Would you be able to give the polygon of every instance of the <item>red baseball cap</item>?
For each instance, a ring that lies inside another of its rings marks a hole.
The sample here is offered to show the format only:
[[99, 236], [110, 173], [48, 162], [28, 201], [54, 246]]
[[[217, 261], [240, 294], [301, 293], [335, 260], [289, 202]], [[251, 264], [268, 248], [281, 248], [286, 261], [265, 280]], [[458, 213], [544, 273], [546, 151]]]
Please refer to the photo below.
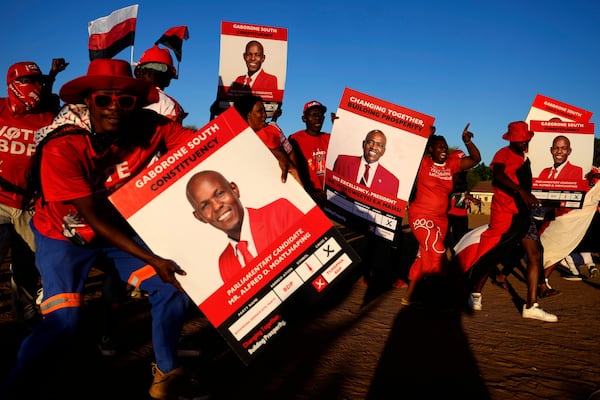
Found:
[[325, 113], [327, 109], [323, 104], [318, 101], [314, 100], [308, 102], [304, 105], [303, 112], [304, 113], [309, 109], [314, 107], [318, 107], [322, 109], [323, 113]]

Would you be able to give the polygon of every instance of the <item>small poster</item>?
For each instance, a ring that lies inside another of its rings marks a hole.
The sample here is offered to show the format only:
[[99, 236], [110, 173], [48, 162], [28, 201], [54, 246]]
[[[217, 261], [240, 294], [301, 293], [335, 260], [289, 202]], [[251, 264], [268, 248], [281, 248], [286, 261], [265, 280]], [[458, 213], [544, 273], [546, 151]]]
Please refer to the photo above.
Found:
[[284, 90], [286, 77], [288, 32], [286, 28], [223, 21], [221, 25], [221, 34], [219, 76], [217, 96], [218, 107], [222, 110], [227, 109], [237, 97], [250, 93], [260, 96], [265, 104], [269, 118], [283, 101]]
[[594, 135], [594, 124], [589, 122], [593, 113], [577, 107], [541, 95], [537, 95], [528, 114], [526, 121], [531, 129], [535, 134], [530, 142], [528, 156], [530, 160], [533, 180], [532, 192], [541, 202], [544, 207], [581, 208], [585, 194], [589, 188], [585, 176], [591, 169], [593, 161]]
[[434, 118], [392, 103], [346, 88], [336, 114], [337, 118], [333, 126], [326, 163], [326, 175], [325, 188], [327, 196], [327, 203], [324, 209], [327, 215], [343, 224], [350, 225], [392, 241], [401, 233], [401, 225], [403, 216], [434, 120]]
[[109, 199], [156, 254], [174, 260], [188, 275], [177, 277], [185, 291], [243, 361], [247, 363], [266, 349], [273, 339], [283, 332], [296, 307], [306, 307], [328, 293], [360, 260], [341, 234], [296, 181], [290, 175], [285, 183], [281, 183], [281, 170], [273, 155], [234, 109], [229, 109], [201, 129], [178, 149], [164, 155], [112, 195]]

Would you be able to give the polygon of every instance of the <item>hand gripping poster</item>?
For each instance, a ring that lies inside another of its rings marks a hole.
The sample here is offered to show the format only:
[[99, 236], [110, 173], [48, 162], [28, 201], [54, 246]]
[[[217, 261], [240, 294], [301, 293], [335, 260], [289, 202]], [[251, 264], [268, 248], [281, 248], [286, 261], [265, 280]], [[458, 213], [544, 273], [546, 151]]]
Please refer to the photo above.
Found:
[[410, 109], [346, 88], [341, 100], [331, 134], [326, 163], [326, 175], [325, 188], [327, 196], [327, 202], [324, 210], [332, 219], [366, 232], [371, 232], [385, 239], [392, 241], [401, 231], [402, 219], [433, 123], [434, 118]]
[[541, 200], [544, 207], [581, 208], [585, 194], [590, 189], [585, 175], [592, 169], [594, 141], [594, 124], [589, 122], [593, 113], [577, 107], [541, 95], [537, 95], [527, 116], [526, 121], [534, 135], [529, 144], [528, 156], [530, 160], [533, 180], [532, 193]]
[[186, 292], [244, 363], [248, 364], [253, 358], [267, 349], [270, 343], [284, 331], [297, 307], [306, 307], [329, 293], [358, 262], [359, 258], [332, 223], [291, 176], [282, 184], [279, 164], [268, 149], [234, 109], [229, 109], [193, 134], [179, 149], [163, 155], [110, 197], [111, 201], [155, 253], [175, 261], [188, 275], [177, 277]]
[[216, 107], [221, 111], [228, 108], [236, 98], [249, 93], [262, 97], [269, 118], [277, 110], [283, 99], [286, 76], [287, 61], [287, 45], [288, 33], [286, 28], [222, 21], [221, 28], [219, 78]]

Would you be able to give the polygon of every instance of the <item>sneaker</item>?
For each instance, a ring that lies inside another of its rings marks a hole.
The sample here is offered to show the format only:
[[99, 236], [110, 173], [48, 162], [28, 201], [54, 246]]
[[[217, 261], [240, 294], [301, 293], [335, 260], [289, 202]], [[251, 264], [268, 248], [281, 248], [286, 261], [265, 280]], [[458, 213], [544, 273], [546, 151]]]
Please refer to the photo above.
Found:
[[17, 320], [25, 324], [30, 329], [34, 327], [42, 318], [40, 310], [33, 295], [30, 294], [24, 287], [17, 285], [12, 276], [10, 279], [10, 284], [12, 304], [13, 311]]
[[570, 281], [582, 281], [583, 279], [583, 275], [579, 274], [566, 273], [561, 276], [564, 279]]
[[152, 366], [153, 381], [149, 390], [149, 394], [151, 398], [161, 400], [179, 399], [184, 400], [205, 400], [211, 398], [210, 394], [203, 388], [199, 384], [196, 380], [188, 378], [185, 374], [181, 366], [167, 373], [162, 372], [155, 362]]
[[474, 310], [478, 311], [482, 310], [482, 294], [480, 293], [471, 293], [469, 296], [468, 303], [471, 309]]
[[558, 320], [557, 316], [549, 313], [540, 308], [538, 303], [534, 303], [530, 308], [527, 308], [526, 303], [523, 307], [522, 317], [525, 318], [536, 319], [547, 322], [557, 322]]
[[111, 336], [107, 336], [105, 335], [100, 338], [100, 339], [98, 343], [98, 348], [102, 356], [111, 357], [116, 355], [117, 353], [117, 347], [115, 342]]
[[186, 338], [188, 337], [181, 336], [178, 342], [177, 347], [177, 353], [179, 357], [199, 357], [202, 353], [200, 348], [198, 344], [194, 342], [191, 338]]
[[148, 293], [136, 287], [135, 287], [129, 292], [129, 296], [134, 299], [143, 299], [148, 297]]

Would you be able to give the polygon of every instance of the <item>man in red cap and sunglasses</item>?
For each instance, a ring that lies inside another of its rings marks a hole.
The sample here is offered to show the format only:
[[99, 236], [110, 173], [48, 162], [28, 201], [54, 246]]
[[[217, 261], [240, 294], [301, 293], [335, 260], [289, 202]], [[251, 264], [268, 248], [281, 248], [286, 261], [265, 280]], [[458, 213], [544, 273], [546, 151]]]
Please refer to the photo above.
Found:
[[[35, 201], [35, 212], [32, 224], [37, 247], [36, 262], [41, 274], [44, 291], [40, 307], [44, 318], [22, 344], [17, 361], [5, 384], [8, 394], [23, 398], [24, 391], [32, 390], [26, 379], [32, 376], [43, 376], [45, 368], [53, 368], [52, 357], [76, 335], [82, 311], [84, 283], [91, 268], [100, 256], [112, 261], [122, 280], [147, 292], [152, 311], [152, 341], [155, 358], [153, 369], [154, 378], [149, 391], [150, 396], [155, 399], [186, 398], [184, 392], [190, 388], [177, 355], [177, 345], [190, 302], [175, 275], [186, 275], [174, 262], [153, 253], [142, 241], [110, 202], [108, 196], [144, 168], [159, 150], [167, 151], [187, 141], [196, 132], [143, 107], [158, 100], [157, 90], [151, 83], [133, 77], [129, 62], [112, 59], [96, 59], [90, 62], [87, 74], [65, 83], [58, 94], [66, 104], [51, 124], [38, 132], [36, 140], [40, 141], [29, 173], [29, 185]], [[71, 387], [65, 382], [51, 382], [63, 388]], [[193, 398], [199, 398], [198, 387]]]
[[7, 78], [8, 98], [0, 98], [0, 260], [1, 263], [10, 248], [12, 257], [11, 274], [11, 287], [13, 307], [17, 320], [24, 322], [30, 328], [38, 321], [40, 316], [35, 301], [36, 293], [39, 287], [39, 274], [35, 266], [34, 257], [35, 246], [33, 234], [29, 225], [32, 213], [22, 209], [23, 197], [26, 184], [24, 173], [35, 150], [34, 132], [52, 121], [59, 108], [59, 99], [57, 95], [52, 94], [52, 85], [57, 74], [66, 68], [67, 64], [64, 59], [57, 58], [52, 60], [52, 67], [49, 75], [43, 75], [38, 65], [30, 61], [18, 62], [8, 67]]

